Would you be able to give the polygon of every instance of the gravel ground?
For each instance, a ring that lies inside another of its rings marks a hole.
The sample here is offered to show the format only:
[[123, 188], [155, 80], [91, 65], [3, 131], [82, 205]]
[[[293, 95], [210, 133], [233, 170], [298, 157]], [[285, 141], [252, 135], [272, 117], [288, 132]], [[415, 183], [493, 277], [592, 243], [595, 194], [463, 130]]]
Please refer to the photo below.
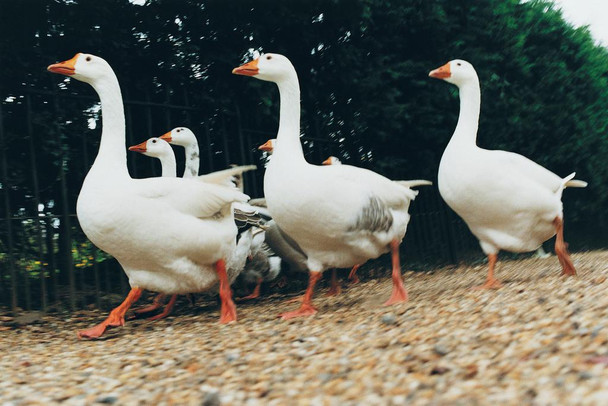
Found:
[[318, 314], [312, 318], [279, 321], [276, 314], [298, 305], [283, 303], [288, 296], [276, 294], [254, 303], [238, 305], [239, 323], [218, 326], [219, 307], [211, 300], [192, 309], [182, 305], [171, 318], [155, 322], [132, 320], [123, 328], [111, 330], [104, 340], [78, 341], [74, 331], [101, 321], [107, 313], [87, 312], [64, 317], [46, 316], [19, 326], [14, 318], [0, 317], [0, 405], [13, 405], [62, 403], [70, 405], [95, 404], [293, 405], [404, 404], [466, 405], [487, 404], [608, 404], [608, 250], [572, 255], [580, 275], [574, 278], [558, 277], [561, 269], [556, 257], [499, 262], [497, 275], [506, 285], [498, 291], [474, 291], [469, 288], [484, 281], [486, 265], [445, 268], [426, 273], [405, 272], [404, 280], [410, 296], [408, 303], [387, 308], [381, 305], [391, 292], [390, 276], [344, 287], [341, 297], [327, 298], [321, 288], [317, 294]]

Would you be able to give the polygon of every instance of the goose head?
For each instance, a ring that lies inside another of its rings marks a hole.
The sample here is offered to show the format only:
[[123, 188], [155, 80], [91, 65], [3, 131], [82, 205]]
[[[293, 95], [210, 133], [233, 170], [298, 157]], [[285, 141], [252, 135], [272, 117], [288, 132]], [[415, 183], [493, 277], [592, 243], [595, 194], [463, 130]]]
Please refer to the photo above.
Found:
[[77, 53], [74, 57], [68, 60], [48, 66], [47, 70], [51, 72], [65, 75], [87, 83], [92, 84], [101, 78], [114, 76], [114, 72], [108, 63], [102, 58], [89, 54]]
[[177, 145], [185, 147], [189, 145], [196, 144], [198, 143], [196, 137], [192, 131], [188, 128], [184, 127], [177, 127], [161, 136], [160, 139], [161, 139], [171, 144]]
[[129, 151], [139, 152], [145, 155], [157, 158], [167, 157], [174, 154], [169, 144], [164, 140], [160, 138], [154, 137], [139, 144], [129, 147]]
[[438, 68], [433, 70], [429, 73], [429, 77], [441, 79], [460, 87], [462, 85], [471, 82], [478, 82], [477, 74], [472, 64], [466, 61], [458, 59], [455, 59]]
[[341, 163], [341, 162], [337, 157], [333, 156], [329, 156], [327, 159], [322, 162], [322, 165], [340, 165]]
[[245, 64], [233, 69], [232, 73], [235, 74], [247, 76], [252, 76], [262, 80], [274, 82], [276, 83], [296, 75], [295, 69], [287, 57], [279, 54], [271, 53], [267, 53]]
[[276, 141], [276, 139], [270, 139], [258, 147], [258, 150], [264, 151], [270, 153], [272, 153], [275, 147]]

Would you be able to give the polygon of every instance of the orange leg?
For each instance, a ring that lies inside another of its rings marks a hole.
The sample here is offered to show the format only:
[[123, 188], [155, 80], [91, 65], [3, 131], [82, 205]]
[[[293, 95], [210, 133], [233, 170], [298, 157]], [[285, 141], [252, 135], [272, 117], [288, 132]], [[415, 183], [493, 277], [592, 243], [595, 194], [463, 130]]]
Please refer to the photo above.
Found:
[[167, 317], [170, 313], [176, 301], [177, 297], [177, 295], [172, 295], [169, 301], [162, 312], [152, 317], [148, 318], [148, 320], [153, 321], [161, 319]]
[[569, 255], [567, 248], [567, 243], [565, 243], [563, 236], [563, 221], [557, 216], [552, 223], [555, 225], [556, 231], [555, 252], [562, 267], [562, 271], [561, 275], [573, 276], [577, 274], [573, 263]]
[[138, 314], [150, 312], [160, 308], [164, 299], [166, 295], [161, 293], [159, 293], [154, 299], [152, 304], [149, 305], [135, 310], [133, 311]]
[[329, 290], [326, 295], [327, 296], [336, 296], [340, 294], [341, 292], [341, 287], [338, 282], [337, 279], [337, 271], [334, 267], [334, 269], [332, 269], [331, 280], [331, 285]]
[[96, 338], [101, 337], [107, 328], [112, 327], [123, 326], [125, 322], [124, 317], [127, 311], [131, 306], [135, 302], [139, 299], [143, 291], [143, 290], [137, 287], [133, 287], [130, 291], [123, 303], [111, 311], [110, 315], [101, 323], [89, 329], [78, 331], [77, 334], [79, 338]]
[[262, 282], [262, 278], [258, 278], [258, 280], [256, 286], [251, 294], [247, 296], [240, 298], [243, 300], [249, 300], [258, 298], [260, 295], [260, 290]]
[[216, 269], [220, 282], [220, 286], [219, 293], [221, 301], [221, 310], [220, 323], [223, 324], [235, 321], [237, 320], [236, 307], [232, 299], [232, 294], [229, 281], [226, 272], [226, 265], [224, 259], [219, 259], [216, 264]]
[[397, 303], [402, 303], [408, 301], [408, 295], [402, 281], [400, 262], [399, 255], [399, 243], [396, 239], [391, 242], [392, 260], [392, 275], [393, 287], [391, 296], [388, 301], [383, 304], [386, 306], [391, 305]]
[[358, 264], [354, 266], [353, 267], [348, 275], [348, 279], [352, 282], [350, 283], [356, 284], [360, 282], [360, 280], [357, 275], [356, 273], [360, 266], [360, 264]]
[[497, 289], [502, 287], [502, 283], [498, 280], [494, 278], [494, 271], [495, 265], [497, 261], [497, 254], [489, 254], [488, 257], [489, 266], [488, 271], [487, 278], [486, 282], [482, 285], [472, 288], [478, 290], [489, 289]]
[[300, 308], [294, 311], [283, 313], [279, 315], [283, 320], [285, 320], [297, 317], [313, 315], [318, 311], [313, 307], [311, 302], [314, 291], [314, 287], [317, 282], [321, 277], [321, 272], [317, 272], [311, 271], [310, 273], [308, 286], [303, 298]]

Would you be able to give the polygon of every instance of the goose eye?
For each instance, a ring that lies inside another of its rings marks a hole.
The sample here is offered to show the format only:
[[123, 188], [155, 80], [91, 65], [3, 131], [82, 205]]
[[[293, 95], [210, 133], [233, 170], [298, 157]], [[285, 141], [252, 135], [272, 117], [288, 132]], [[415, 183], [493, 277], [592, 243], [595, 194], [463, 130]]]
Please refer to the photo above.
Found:
[[88, 62], [91, 61], [92, 58], [89, 56], [88, 56], [84, 59]]
[[461, 63], [459, 62], [458, 61], [457, 66], [461, 66]]
[[156, 140], [152, 140], [153, 143], [156, 143], [158, 141]]
[[267, 55], [266, 58], [268, 60], [272, 59], [272, 56], [271, 55]]

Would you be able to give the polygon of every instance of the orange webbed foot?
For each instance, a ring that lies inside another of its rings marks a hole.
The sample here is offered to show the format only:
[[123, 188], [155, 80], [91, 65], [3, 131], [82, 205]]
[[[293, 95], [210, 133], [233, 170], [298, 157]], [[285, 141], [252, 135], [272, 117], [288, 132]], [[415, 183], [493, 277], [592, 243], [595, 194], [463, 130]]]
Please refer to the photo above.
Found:
[[240, 298], [240, 300], [251, 300], [256, 299], [260, 297], [260, 293], [262, 280], [260, 279], [257, 284], [252, 293], [244, 297]]
[[107, 326], [103, 324], [99, 324], [89, 329], [83, 330], [77, 332], [77, 335], [79, 339], [87, 339], [98, 338], [102, 336], [106, 330]]
[[483, 285], [476, 286], [471, 289], [475, 290], [500, 289], [503, 285], [499, 280], [495, 279], [491, 279], [486, 281]]
[[221, 309], [220, 324], [226, 324], [232, 322], [237, 322], [236, 306], [232, 300], [229, 300], [222, 303]]
[[327, 297], [337, 296], [341, 294], [341, 287], [338, 285], [334, 285], [336, 286], [331, 286], [327, 293], [326, 294]]
[[295, 311], [287, 312], [279, 314], [279, 317], [284, 320], [293, 319], [291, 318], [310, 316], [314, 315], [318, 311], [311, 305], [303, 303], [301, 307]]
[[393, 288], [391, 296], [384, 304], [384, 306], [387, 306], [399, 303], [404, 303], [408, 301], [408, 295], [403, 285], [394, 285]]
[[125, 323], [123, 318], [110, 323], [105, 321], [91, 328], [84, 330], [78, 331], [77, 335], [79, 339], [87, 338], [89, 339], [101, 337], [109, 327], [115, 327], [124, 326]]

